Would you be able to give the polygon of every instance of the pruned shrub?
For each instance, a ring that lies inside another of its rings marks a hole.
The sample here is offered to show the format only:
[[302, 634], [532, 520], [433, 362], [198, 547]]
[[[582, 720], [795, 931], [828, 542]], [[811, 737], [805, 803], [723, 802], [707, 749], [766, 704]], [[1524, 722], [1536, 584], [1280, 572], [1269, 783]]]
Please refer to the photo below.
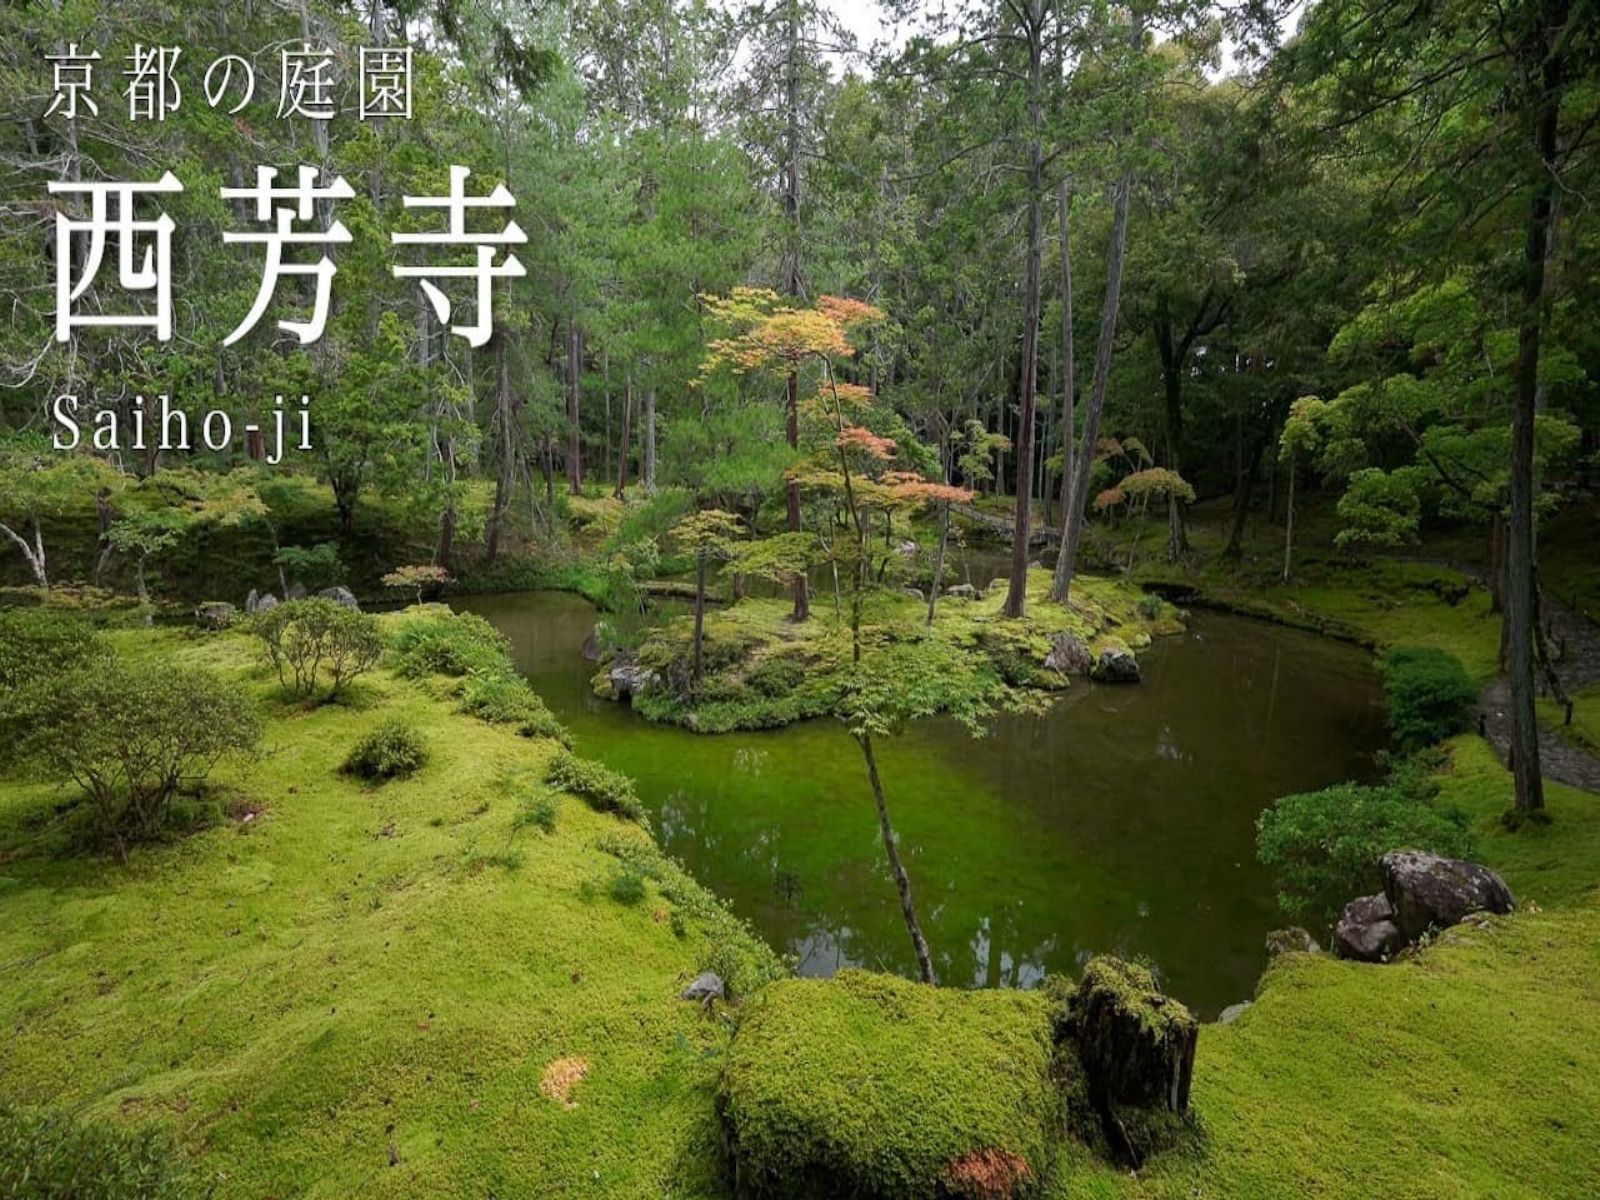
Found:
[[570, 734], [522, 677], [506, 674], [469, 677], [463, 689], [462, 711], [490, 723], [512, 725], [522, 737], [548, 737], [570, 746]]
[[1460, 659], [1438, 648], [1413, 646], [1393, 648], [1379, 662], [1387, 701], [1389, 725], [1394, 740], [1403, 751], [1415, 751], [1468, 729], [1478, 692]]
[[953, 1195], [1005, 1200], [1035, 1190], [1048, 1176], [1066, 1115], [1056, 1072], [1066, 1068], [1054, 1045], [1050, 1001], [1034, 991], [934, 989], [896, 977], [848, 969], [830, 980], [785, 979], [747, 999], [719, 1086], [718, 1107], [742, 1192], [762, 1197], [839, 1196], [942, 1200]]
[[311, 696], [316, 693], [325, 672], [331, 684], [326, 699], [334, 699], [350, 681], [374, 667], [384, 653], [383, 637], [375, 617], [320, 597], [285, 602], [254, 619], [254, 631], [262, 643], [267, 661], [274, 669], [281, 684], [298, 695]]
[[536, 827], [546, 833], [553, 833], [556, 827], [558, 811], [554, 801], [550, 796], [538, 795], [524, 801], [513, 819], [512, 828], [514, 832], [529, 827]]
[[94, 657], [105, 654], [93, 625], [81, 616], [43, 608], [0, 607], [0, 695], [13, 694], [34, 682], [70, 669]]
[[1454, 857], [1470, 857], [1473, 845], [1463, 813], [1438, 811], [1430, 801], [1407, 786], [1368, 786], [1345, 782], [1319, 791], [1282, 797], [1258, 817], [1258, 858], [1277, 875], [1279, 904], [1290, 917], [1332, 925], [1340, 908], [1352, 898], [1382, 889], [1377, 860], [1387, 851], [1404, 848], [1428, 850]]
[[471, 674], [490, 675], [506, 673], [511, 670], [506, 639], [487, 621], [477, 615], [465, 613], [432, 612], [404, 622], [395, 635], [394, 645], [399, 673], [418, 680], [437, 674], [460, 677]]
[[33, 687], [85, 664], [107, 658], [107, 653], [92, 624], [81, 616], [48, 609], [11, 607], [0, 608], [0, 769], [6, 769], [17, 756], [21, 740], [32, 722], [31, 707], [50, 698], [48, 690]]
[[341, 768], [344, 772], [371, 782], [383, 782], [412, 775], [426, 763], [429, 754], [425, 740], [416, 728], [401, 718], [389, 718], [359, 740], [350, 752]]
[[614, 813], [631, 820], [640, 820], [644, 813], [631, 779], [597, 762], [582, 758], [569, 752], [563, 752], [552, 758], [545, 779], [551, 786], [578, 796], [597, 811]]
[[92, 802], [101, 831], [113, 841], [124, 859], [131, 844], [157, 835], [165, 826], [173, 797], [182, 789], [202, 782], [225, 754], [253, 750], [261, 736], [261, 722], [246, 692], [203, 668], [142, 665], [136, 668], [113, 659], [85, 664], [23, 690], [29, 724], [18, 745], [19, 758], [38, 767], [46, 776], [78, 784]]
[[613, 876], [608, 890], [613, 900], [626, 906], [632, 906], [642, 902], [646, 894], [646, 877], [642, 871], [624, 863]]
[[152, 1127], [133, 1129], [109, 1122], [81, 1120], [57, 1109], [28, 1109], [0, 1102], [0, 1196], [15, 1200], [196, 1200], [204, 1194], [170, 1136]]

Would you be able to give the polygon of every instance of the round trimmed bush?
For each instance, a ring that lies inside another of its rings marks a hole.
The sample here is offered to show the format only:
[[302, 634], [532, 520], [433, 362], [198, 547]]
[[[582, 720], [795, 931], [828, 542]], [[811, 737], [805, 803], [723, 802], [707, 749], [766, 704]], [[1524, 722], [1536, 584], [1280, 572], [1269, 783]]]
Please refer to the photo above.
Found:
[[1478, 690], [1458, 658], [1434, 647], [1396, 647], [1379, 662], [1387, 701], [1390, 730], [1397, 744], [1405, 751], [1418, 750], [1468, 729]]
[[362, 738], [351, 751], [341, 768], [344, 772], [372, 782], [381, 782], [410, 776], [423, 766], [428, 758], [427, 745], [420, 732], [403, 720], [391, 717]]

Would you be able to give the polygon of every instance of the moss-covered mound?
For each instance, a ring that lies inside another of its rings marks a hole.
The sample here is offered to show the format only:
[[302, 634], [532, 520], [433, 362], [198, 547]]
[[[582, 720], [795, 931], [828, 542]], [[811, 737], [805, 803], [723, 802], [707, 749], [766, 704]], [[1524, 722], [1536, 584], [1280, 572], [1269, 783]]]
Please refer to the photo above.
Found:
[[997, 1198], [1026, 1194], [1049, 1174], [1064, 1118], [1053, 1045], [1051, 1000], [1041, 993], [937, 989], [888, 976], [848, 970], [830, 981], [798, 979], [774, 983], [750, 1002], [730, 1050], [718, 1097], [739, 1191], [754, 1196], [961, 1197]]
[[[680, 724], [701, 732], [770, 728], [835, 712], [851, 655], [850, 635], [843, 612], [834, 612], [830, 596], [815, 596], [810, 620], [792, 623], [789, 600], [749, 598], [705, 615], [701, 680], [693, 680], [693, 619], [686, 615], [652, 629], [643, 642], [620, 657], [607, 656], [594, 680], [595, 692], [605, 698], [620, 697], [610, 672], [623, 658], [645, 684], [629, 689], [633, 708], [650, 720]], [[1023, 619], [1003, 617], [1004, 586], [992, 586], [985, 595], [941, 597], [932, 627], [926, 626], [926, 603], [912, 595], [889, 591], [874, 593], [866, 603], [862, 624], [867, 641], [930, 637], [972, 653], [972, 661], [1016, 687], [1048, 692], [1068, 686], [1062, 643], [1075, 645], [1085, 665], [1106, 650], [1141, 651], [1157, 636], [1180, 632], [1183, 626], [1177, 609], [1126, 581], [1080, 576], [1068, 607], [1049, 601], [1050, 573], [1036, 568], [1030, 573], [1028, 613]]]

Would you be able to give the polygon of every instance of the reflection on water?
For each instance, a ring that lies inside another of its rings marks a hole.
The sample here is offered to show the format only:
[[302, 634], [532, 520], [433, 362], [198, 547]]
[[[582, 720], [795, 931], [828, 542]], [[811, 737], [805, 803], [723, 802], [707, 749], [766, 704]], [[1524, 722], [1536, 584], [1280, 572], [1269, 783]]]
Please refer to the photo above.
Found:
[[[1150, 961], [1170, 989], [1206, 1016], [1250, 994], [1265, 960], [1263, 934], [1280, 923], [1270, 881], [1254, 859], [1254, 818], [1275, 796], [1375, 773], [1371, 755], [1383, 740], [1379, 692], [1365, 653], [1309, 635], [1227, 616], [1201, 614], [1184, 636], [1164, 640], [1142, 656], [1145, 683], [1121, 689], [1078, 683], [1044, 716], [1000, 718], [984, 739], [972, 740], [950, 721], [924, 722], [878, 749], [887, 794], [941, 983], [1029, 987], [1050, 970], [1073, 970], [1094, 953], [1109, 951]], [[461, 600], [509, 635], [517, 664], [572, 730], [581, 751], [633, 776], [669, 851], [813, 976], [859, 965], [915, 973], [858, 748], [838, 724], [824, 720], [761, 733], [703, 736], [643, 722], [625, 707], [593, 698], [580, 648], [595, 616], [575, 595], [539, 593]]]

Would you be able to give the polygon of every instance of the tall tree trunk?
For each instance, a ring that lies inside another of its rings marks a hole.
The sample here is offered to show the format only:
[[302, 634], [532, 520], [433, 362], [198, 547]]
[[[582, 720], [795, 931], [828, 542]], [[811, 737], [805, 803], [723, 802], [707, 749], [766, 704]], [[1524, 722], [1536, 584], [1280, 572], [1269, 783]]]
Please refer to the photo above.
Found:
[[1044, 23], [1044, 0], [1031, 0], [1028, 9], [1028, 109], [1029, 125], [1028, 166], [1027, 253], [1025, 271], [1025, 293], [1016, 471], [1016, 492], [1010, 582], [1003, 611], [1007, 617], [1018, 618], [1025, 614], [1031, 530], [1038, 363], [1039, 328], [1041, 316], [1043, 151], [1042, 146], [1042, 66]]
[[[1180, 445], [1183, 431], [1182, 380], [1188, 340], [1181, 349], [1174, 344], [1171, 320], [1162, 301], [1161, 316], [1155, 327], [1162, 374], [1164, 402], [1164, 450], [1166, 467], [1175, 474], [1181, 475]], [[1180, 498], [1170, 489], [1167, 498], [1169, 528], [1167, 554], [1168, 562], [1176, 562], [1188, 547]]]
[[1224, 556], [1237, 558], [1242, 552], [1242, 539], [1248, 514], [1249, 502], [1258, 480], [1261, 460], [1265, 445], [1263, 440], [1258, 439], [1253, 442], [1249, 455], [1244, 455], [1241, 448], [1241, 460], [1237, 475], [1232, 516], [1228, 538], [1222, 552]]
[[1289, 471], [1287, 485], [1285, 531], [1285, 542], [1282, 578], [1283, 583], [1289, 582], [1291, 574], [1295, 516], [1296, 452], [1291, 450], [1289, 462]]
[[499, 436], [499, 468], [493, 505], [486, 532], [485, 557], [490, 564], [495, 563], [499, 551], [503, 525], [514, 489], [514, 436], [508, 350], [509, 335], [505, 328], [496, 330], [496, 410], [495, 421]]
[[1070, 223], [1071, 180], [1062, 179], [1058, 197], [1058, 217], [1060, 229], [1062, 283], [1062, 408], [1061, 429], [1062, 463], [1060, 487], [1060, 500], [1063, 537], [1058, 550], [1051, 591], [1051, 600], [1064, 603], [1067, 595], [1067, 560], [1065, 531], [1074, 495], [1075, 439], [1075, 351], [1073, 333], [1072, 275], [1069, 231]]
[[[800, 295], [800, 236], [799, 213], [800, 195], [799, 6], [791, 1], [788, 10], [785, 89], [784, 187], [783, 204], [785, 232], [784, 294], [794, 299]], [[790, 370], [786, 382], [786, 438], [791, 449], [798, 449], [798, 377]], [[801, 622], [809, 618], [809, 578], [801, 571], [794, 581], [792, 621]], [[802, 519], [799, 486], [792, 478], [786, 485], [787, 529], [799, 533]]]
[[878, 814], [882, 839], [895, 881], [903, 914], [923, 983], [934, 986], [937, 982], [931, 958], [931, 953], [917, 917], [913, 901], [910, 881], [901, 859], [874, 753], [871, 735], [864, 732], [856, 735], [863, 752]]
[[654, 495], [656, 488], [657, 446], [656, 393], [654, 384], [646, 389], [644, 403], [645, 429], [645, 442], [643, 468], [643, 484], [647, 494]]
[[567, 469], [570, 494], [581, 495], [583, 477], [581, 454], [581, 398], [582, 376], [582, 341], [579, 329], [574, 319], [569, 332], [568, 361], [568, 382], [569, 386], [567, 411], [569, 430]]
[[633, 393], [631, 372], [625, 384], [625, 395], [622, 416], [615, 496], [618, 500], [623, 498], [627, 486], [630, 454], [631, 420], [633, 405]]
[[1108, 261], [1107, 290], [1096, 352], [1093, 380], [1076, 467], [1072, 496], [1068, 509], [1057, 571], [1057, 597], [1063, 605], [1069, 601], [1071, 584], [1076, 567], [1094, 450], [1105, 403], [1119, 309], [1126, 240], [1130, 179], [1126, 172], [1119, 181], [1114, 204], [1113, 226]]
[[1524, 282], [1513, 410], [1508, 523], [1506, 534], [1506, 613], [1511, 702], [1511, 764], [1515, 785], [1515, 808], [1522, 813], [1544, 809], [1536, 717], [1533, 639], [1537, 617], [1534, 550], [1534, 436], [1549, 230], [1557, 162], [1557, 136], [1564, 67], [1557, 43], [1564, 37], [1569, 0], [1549, 0], [1535, 8], [1538, 24], [1525, 40], [1524, 57], [1531, 84], [1537, 84], [1539, 97], [1533, 138], [1537, 161], [1533, 175], [1524, 253]]
[[693, 669], [693, 679], [697, 690], [702, 678], [703, 658], [703, 634], [707, 564], [707, 555], [703, 551], [697, 555], [696, 572], [696, 588], [694, 620]]

